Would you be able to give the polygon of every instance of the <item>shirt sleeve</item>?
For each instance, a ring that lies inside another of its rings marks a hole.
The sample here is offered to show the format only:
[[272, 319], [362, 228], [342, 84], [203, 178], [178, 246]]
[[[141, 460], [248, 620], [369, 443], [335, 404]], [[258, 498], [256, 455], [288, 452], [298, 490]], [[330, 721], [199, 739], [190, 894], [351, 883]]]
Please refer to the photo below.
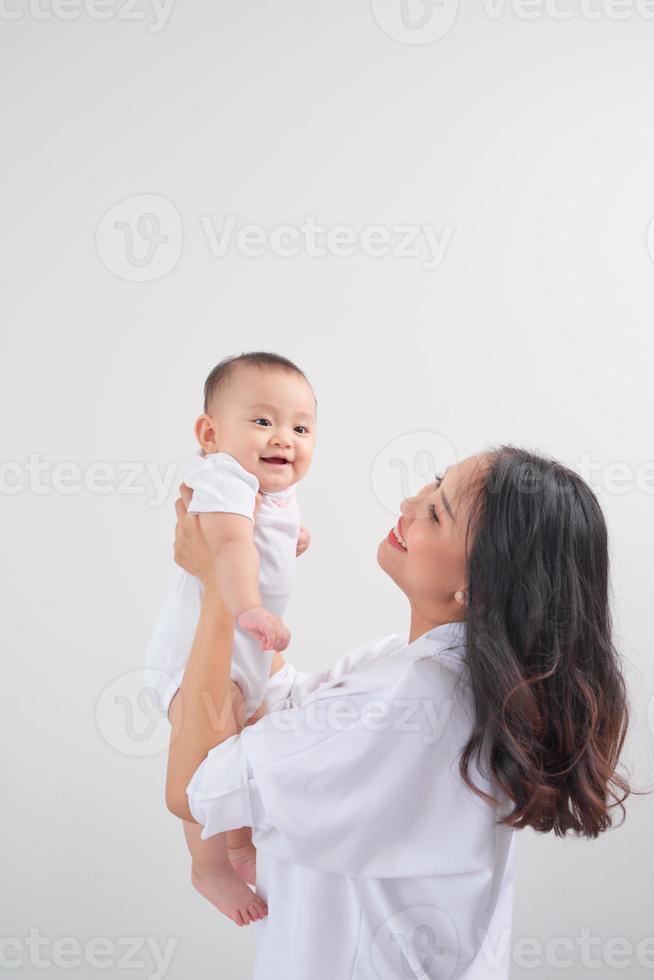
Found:
[[298, 706], [319, 687], [331, 683], [363, 666], [386, 659], [406, 644], [398, 634], [390, 634], [371, 644], [369, 643], [357, 648], [338, 660], [332, 667], [322, 671], [314, 672], [299, 671], [291, 662], [286, 661], [283, 667], [268, 679], [264, 700], [267, 711], [271, 711]]
[[187, 795], [192, 815], [203, 827], [201, 838], [205, 839], [224, 830], [253, 826], [250, 796], [248, 762], [241, 735], [234, 735], [212, 749], [193, 777], [187, 788]]
[[[448, 684], [441, 683], [434, 660], [403, 665], [395, 682], [376, 692], [356, 685], [318, 690], [300, 707], [283, 709], [268, 715], [210, 751], [186, 788], [192, 817], [203, 825], [202, 838], [234, 827], [252, 826], [254, 844], [282, 860], [310, 866], [332, 873], [376, 877], [409, 877], [433, 874], [459, 874], [485, 867], [493, 848], [491, 808], [463, 786], [455, 762], [470, 729], [448, 710]], [[475, 780], [486, 790], [484, 780]]]
[[256, 497], [259, 487], [258, 478], [243, 468], [236, 459], [227, 453], [220, 452], [196, 457], [185, 474], [184, 481], [193, 491], [189, 512], [194, 513], [219, 512], [238, 514], [254, 520]]

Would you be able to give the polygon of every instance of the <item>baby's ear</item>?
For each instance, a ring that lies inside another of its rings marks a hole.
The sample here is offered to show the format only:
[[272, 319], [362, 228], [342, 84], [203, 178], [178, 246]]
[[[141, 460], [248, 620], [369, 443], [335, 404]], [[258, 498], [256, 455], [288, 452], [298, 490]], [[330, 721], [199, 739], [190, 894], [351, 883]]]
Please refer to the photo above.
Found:
[[218, 451], [217, 438], [217, 426], [215, 420], [210, 416], [205, 413], [199, 416], [195, 423], [194, 430], [197, 441], [205, 453], [212, 453]]

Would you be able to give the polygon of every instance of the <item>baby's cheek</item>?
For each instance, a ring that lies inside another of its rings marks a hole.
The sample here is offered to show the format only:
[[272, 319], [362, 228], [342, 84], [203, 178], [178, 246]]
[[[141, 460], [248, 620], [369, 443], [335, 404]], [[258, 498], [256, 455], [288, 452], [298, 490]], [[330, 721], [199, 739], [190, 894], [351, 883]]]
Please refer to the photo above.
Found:
[[300, 476], [304, 476], [308, 469], [311, 461], [310, 457], [299, 457], [301, 458], [296, 459], [295, 466], [296, 473]]

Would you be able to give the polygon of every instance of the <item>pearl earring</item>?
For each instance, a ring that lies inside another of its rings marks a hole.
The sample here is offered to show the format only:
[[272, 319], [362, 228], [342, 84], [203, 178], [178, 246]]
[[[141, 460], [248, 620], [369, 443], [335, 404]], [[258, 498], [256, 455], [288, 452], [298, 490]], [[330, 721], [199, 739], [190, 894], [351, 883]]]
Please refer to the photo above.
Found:
[[460, 590], [455, 593], [455, 598], [459, 603], [463, 603], [464, 599], [464, 592]]

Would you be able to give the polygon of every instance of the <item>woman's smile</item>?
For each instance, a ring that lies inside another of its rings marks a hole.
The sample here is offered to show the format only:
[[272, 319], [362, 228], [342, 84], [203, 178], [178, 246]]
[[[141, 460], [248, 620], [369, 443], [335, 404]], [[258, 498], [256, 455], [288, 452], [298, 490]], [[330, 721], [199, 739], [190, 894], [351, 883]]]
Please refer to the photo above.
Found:
[[391, 546], [406, 553], [407, 549], [405, 545], [401, 534], [399, 530], [399, 520], [395, 527], [391, 529], [387, 539]]

